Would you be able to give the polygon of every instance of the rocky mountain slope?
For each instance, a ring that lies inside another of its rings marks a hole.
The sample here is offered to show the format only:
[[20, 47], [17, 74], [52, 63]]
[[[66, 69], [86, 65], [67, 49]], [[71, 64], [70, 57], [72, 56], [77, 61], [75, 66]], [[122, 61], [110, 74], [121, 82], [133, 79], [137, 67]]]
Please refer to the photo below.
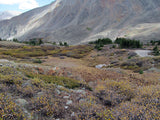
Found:
[[39, 8], [34, 9], [19, 16], [15, 17], [10, 20], [0, 21], [0, 37], [6, 39], [17, 38], [22, 41], [27, 40], [33, 38], [44, 38], [44, 40], [53, 42], [66, 41], [70, 44], [78, 44], [87, 42], [102, 37], [108, 37], [114, 40], [117, 37], [123, 37], [136, 38], [145, 41], [153, 39], [159, 39], [160, 35], [159, 36], [160, 28], [160, 0], [57, 0], [52, 3], [46, 6]]

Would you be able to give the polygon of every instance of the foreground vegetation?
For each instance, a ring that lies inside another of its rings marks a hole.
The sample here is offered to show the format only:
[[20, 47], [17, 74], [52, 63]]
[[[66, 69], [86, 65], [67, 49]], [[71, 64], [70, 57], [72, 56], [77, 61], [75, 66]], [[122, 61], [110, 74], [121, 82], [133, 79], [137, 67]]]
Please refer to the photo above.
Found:
[[[134, 54], [132, 49], [121, 49], [112, 47], [110, 40], [103, 40], [103, 39], [95, 42], [90, 45], [66, 46], [30, 46], [23, 45], [18, 47], [11, 48], [6, 46], [0, 48], [0, 120], [9, 120], [7, 119], [16, 120], [48, 120], [52, 119], [81, 120], [132, 120], [140, 120], [144, 119], [151, 120], [158, 120], [160, 117], [160, 83], [159, 79], [160, 77], [159, 72], [148, 70], [153, 67], [160, 68], [160, 63], [159, 65], [160, 58], [159, 56], [153, 57], [147, 57], [141, 58]], [[102, 50], [98, 51], [93, 48], [98, 44], [103, 44]], [[107, 65], [100, 69], [95, 68], [96, 65], [104, 63]], [[2, 60], [4, 59], [8, 59], [10, 61]]]

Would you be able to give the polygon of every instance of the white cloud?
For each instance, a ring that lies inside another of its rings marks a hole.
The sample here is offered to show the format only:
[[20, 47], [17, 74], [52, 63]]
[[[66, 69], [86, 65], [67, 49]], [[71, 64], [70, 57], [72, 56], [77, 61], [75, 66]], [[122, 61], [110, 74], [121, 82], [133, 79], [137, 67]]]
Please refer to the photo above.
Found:
[[32, 9], [37, 7], [40, 5], [35, 1], [37, 0], [0, 0], [0, 4], [12, 5], [17, 4], [19, 5], [19, 9], [23, 10]]

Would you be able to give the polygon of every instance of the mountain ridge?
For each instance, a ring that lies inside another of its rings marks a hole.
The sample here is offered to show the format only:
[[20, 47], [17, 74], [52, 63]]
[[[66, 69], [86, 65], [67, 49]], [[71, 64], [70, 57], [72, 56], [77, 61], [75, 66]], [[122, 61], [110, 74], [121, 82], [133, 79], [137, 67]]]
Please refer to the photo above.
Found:
[[140, 0], [130, 0], [132, 1], [124, 0], [75, 0], [56, 0], [50, 4], [43, 7], [34, 9], [28, 12], [14, 18], [10, 20], [2, 21], [0, 23], [0, 37], [7, 39], [17, 38], [22, 41], [31, 39], [32, 38], [44, 38], [45, 41], [50, 41], [54, 42], [65, 41], [71, 44], [81, 44], [95, 39], [104, 37], [108, 37], [114, 40], [117, 37], [125, 37], [139, 39], [143, 41], [146, 41], [154, 39], [159, 39], [160, 35], [159, 36], [160, 28], [160, 1], [156, 0], [150, 0], [148, 1], [144, 0], [138, 1]]

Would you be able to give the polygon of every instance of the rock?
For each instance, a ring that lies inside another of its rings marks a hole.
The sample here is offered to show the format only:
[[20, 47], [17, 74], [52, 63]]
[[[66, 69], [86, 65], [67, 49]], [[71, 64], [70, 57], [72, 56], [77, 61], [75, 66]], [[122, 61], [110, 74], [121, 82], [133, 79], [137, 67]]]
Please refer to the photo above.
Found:
[[9, 60], [4, 59], [0, 59], [0, 62], [9, 62]]
[[67, 99], [71, 98], [69, 97], [71, 96], [65, 96], [62, 98]]
[[68, 109], [68, 106], [63, 107], [66, 109]]
[[18, 105], [23, 106], [27, 105], [29, 103], [24, 99], [17, 99], [16, 101]]
[[82, 94], [85, 95], [86, 93], [86, 91], [84, 90], [75, 90], [74, 92], [78, 94]]
[[143, 65], [143, 61], [140, 61], [136, 63], [137, 66], [142, 67]]
[[130, 57], [134, 57], [138, 54], [134, 52], [133, 52], [129, 52], [128, 55]]
[[94, 66], [99, 69], [100, 69], [107, 66], [106, 64], [101, 64]]
[[67, 100], [66, 104], [69, 105], [73, 103], [72, 100]]
[[83, 103], [86, 102], [86, 99], [81, 99], [80, 97], [79, 102], [79, 103]]
[[72, 112], [71, 117], [75, 116], [75, 114], [76, 113]]
[[32, 86], [31, 81], [29, 80], [21, 85], [23, 86], [21, 87]]
[[61, 59], [65, 59], [65, 57], [63, 56], [58, 57]]
[[74, 56], [76, 54], [72, 52], [67, 52], [66, 55], [68, 57]]
[[48, 59], [47, 55], [45, 58], [44, 56], [44, 59]]
[[61, 93], [57, 88], [56, 91], [59, 96]]
[[45, 93], [46, 92], [38, 92], [36, 96], [37, 97], [43, 96]]

